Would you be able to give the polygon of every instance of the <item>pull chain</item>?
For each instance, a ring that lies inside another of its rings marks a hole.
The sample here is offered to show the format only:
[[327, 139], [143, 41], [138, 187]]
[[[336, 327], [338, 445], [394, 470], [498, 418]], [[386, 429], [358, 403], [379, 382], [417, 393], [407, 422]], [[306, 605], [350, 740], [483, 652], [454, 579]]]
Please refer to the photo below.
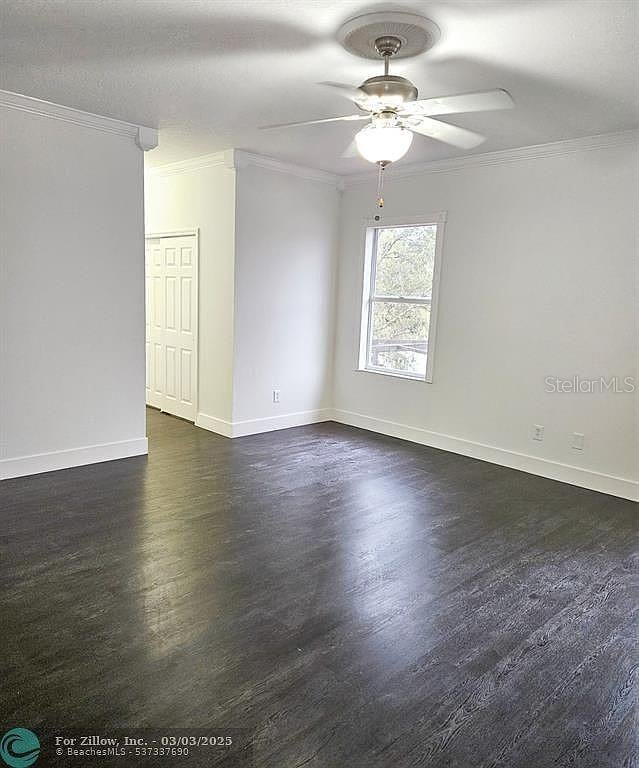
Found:
[[378, 174], [377, 197], [376, 204], [378, 208], [383, 208], [384, 204], [383, 193], [383, 187], [384, 173], [385, 163], [381, 162], [377, 164], [379, 168]]

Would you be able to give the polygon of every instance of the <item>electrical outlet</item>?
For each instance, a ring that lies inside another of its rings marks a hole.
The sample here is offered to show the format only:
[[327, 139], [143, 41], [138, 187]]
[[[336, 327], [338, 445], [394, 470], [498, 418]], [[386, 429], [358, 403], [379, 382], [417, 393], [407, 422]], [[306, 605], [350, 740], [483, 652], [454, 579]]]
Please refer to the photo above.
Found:
[[585, 445], [585, 439], [584, 434], [575, 432], [572, 436], [572, 450], [583, 452]]
[[272, 399], [273, 403], [280, 403], [280, 390], [278, 389], [273, 389], [272, 394]]
[[533, 440], [540, 441], [544, 441], [544, 429], [545, 429], [543, 425], [534, 425], [533, 430]]

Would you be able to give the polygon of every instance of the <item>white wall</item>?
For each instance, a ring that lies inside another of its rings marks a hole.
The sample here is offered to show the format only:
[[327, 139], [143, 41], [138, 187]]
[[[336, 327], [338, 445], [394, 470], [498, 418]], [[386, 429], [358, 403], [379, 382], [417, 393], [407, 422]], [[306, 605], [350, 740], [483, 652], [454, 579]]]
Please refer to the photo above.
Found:
[[[241, 434], [328, 418], [326, 410], [331, 403], [332, 363], [334, 327], [334, 283], [339, 194], [334, 179], [306, 178], [255, 164], [240, 162], [237, 175], [234, 385], [233, 412], [234, 433]], [[273, 403], [272, 389], [280, 389], [281, 403]]]
[[230, 422], [232, 407], [234, 260], [235, 210], [235, 171], [232, 164], [232, 153], [193, 162], [181, 163], [147, 172], [145, 191], [146, 230], [148, 234], [199, 228], [199, 294], [199, 340], [198, 411], [222, 422]]
[[0, 374], [0, 473], [7, 477], [146, 452], [144, 394], [144, 336], [143, 155], [130, 136], [0, 106], [0, 317], [1, 351]]
[[[444, 244], [437, 345], [432, 385], [356, 371], [363, 261], [362, 220], [373, 213], [374, 181], [354, 185], [344, 192], [339, 266], [334, 401], [340, 420], [591, 486], [628, 495], [639, 493], [639, 445], [637, 435], [637, 395], [627, 394], [546, 394], [544, 376], [637, 376], [638, 291], [637, 221], [639, 208], [637, 146], [627, 145], [469, 167], [386, 180], [386, 214], [408, 216], [443, 210], [449, 212]], [[572, 432], [585, 433], [586, 449], [582, 454], [571, 449]], [[545, 442], [531, 441], [533, 424], [545, 425]], [[576, 472], [539, 460], [577, 466]], [[618, 482], [604, 474], [636, 482]]]

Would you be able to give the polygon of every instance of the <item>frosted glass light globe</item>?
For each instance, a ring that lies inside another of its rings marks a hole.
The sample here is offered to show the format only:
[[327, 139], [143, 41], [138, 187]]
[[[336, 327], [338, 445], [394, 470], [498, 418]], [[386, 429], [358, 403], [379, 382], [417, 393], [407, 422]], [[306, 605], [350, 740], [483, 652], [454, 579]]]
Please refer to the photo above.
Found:
[[374, 163], [388, 163], [396, 161], [405, 155], [412, 143], [413, 135], [411, 131], [396, 124], [387, 125], [371, 123], [356, 134], [355, 139], [357, 150], [368, 161]]

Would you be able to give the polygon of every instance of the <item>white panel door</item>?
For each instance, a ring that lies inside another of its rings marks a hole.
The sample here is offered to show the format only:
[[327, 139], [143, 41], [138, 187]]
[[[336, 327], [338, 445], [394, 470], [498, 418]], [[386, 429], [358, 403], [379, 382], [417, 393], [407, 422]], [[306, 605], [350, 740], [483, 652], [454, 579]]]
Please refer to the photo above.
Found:
[[146, 390], [147, 404], [194, 422], [196, 417], [197, 313], [197, 264], [196, 239], [195, 235], [146, 239], [146, 345], [147, 379]]

